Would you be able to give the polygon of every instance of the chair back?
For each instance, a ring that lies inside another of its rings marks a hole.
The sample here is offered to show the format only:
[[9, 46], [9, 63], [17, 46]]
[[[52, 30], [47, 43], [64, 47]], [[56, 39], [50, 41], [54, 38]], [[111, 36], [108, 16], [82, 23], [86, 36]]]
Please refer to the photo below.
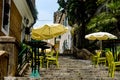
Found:
[[53, 49], [50, 53], [51, 56], [53, 56], [55, 52]]
[[110, 51], [108, 51], [108, 52], [110, 56], [109, 55], [111, 62], [114, 61], [113, 53]]
[[108, 66], [110, 66], [111, 63], [115, 61], [114, 60], [113, 55], [111, 51], [107, 51], [106, 54], [106, 58], [108, 62]]
[[52, 50], [48, 53], [46, 53], [47, 58], [48, 57], [52, 57], [54, 55], [55, 51], [53, 50]]
[[59, 51], [56, 51], [56, 58], [58, 61], [58, 57]]
[[106, 52], [106, 57], [108, 64], [109, 68], [111, 63], [110, 56], [109, 52]]
[[102, 51], [98, 50], [96, 52], [97, 57], [99, 58], [101, 54], [101, 52]]

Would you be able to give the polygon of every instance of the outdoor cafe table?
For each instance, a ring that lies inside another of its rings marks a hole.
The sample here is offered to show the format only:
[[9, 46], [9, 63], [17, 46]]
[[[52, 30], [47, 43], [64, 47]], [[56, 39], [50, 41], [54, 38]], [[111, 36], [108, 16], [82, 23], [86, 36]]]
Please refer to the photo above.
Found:
[[[32, 67], [31, 65], [32, 69], [32, 72], [30, 76], [36, 78], [36, 77], [40, 77], [39, 72], [39, 64], [40, 64], [39, 60], [36, 60], [39, 59], [40, 54], [41, 55], [45, 56], [44, 50], [51, 47], [47, 46], [47, 42], [41, 41], [28, 41], [24, 43], [28, 44], [27, 45], [31, 46], [32, 50]], [[41, 53], [39, 54], [39, 48], [41, 48]], [[33, 57], [33, 52], [35, 56], [35, 57], [34, 59]], [[38, 56], [38, 58], [36, 58], [36, 56]], [[34, 63], [34, 64], [33, 65], [33, 63]], [[38, 54], [38, 55], [37, 55], [37, 54]]]

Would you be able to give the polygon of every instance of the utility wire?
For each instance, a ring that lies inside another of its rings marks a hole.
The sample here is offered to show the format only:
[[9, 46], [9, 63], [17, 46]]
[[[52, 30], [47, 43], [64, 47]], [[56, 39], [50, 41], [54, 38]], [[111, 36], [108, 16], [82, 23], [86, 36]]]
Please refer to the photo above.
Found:
[[39, 21], [54, 21], [52, 20], [36, 20]]

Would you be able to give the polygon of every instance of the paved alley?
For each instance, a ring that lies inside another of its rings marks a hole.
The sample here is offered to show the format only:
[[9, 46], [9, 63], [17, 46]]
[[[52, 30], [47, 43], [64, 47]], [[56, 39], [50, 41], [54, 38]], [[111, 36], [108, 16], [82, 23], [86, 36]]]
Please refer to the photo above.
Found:
[[[110, 77], [108, 77], [108, 72], [107, 67], [106, 67], [102, 65], [101, 65], [96, 68], [92, 65], [90, 60], [85, 60], [75, 59], [71, 57], [66, 56], [64, 57], [65, 56], [60, 56], [59, 59], [59, 64], [60, 66], [58, 70], [54, 65], [47, 69], [45, 68], [41, 68], [40, 71], [40, 79], [34, 79], [37, 80], [120, 80], [120, 72], [117, 72], [116, 70], [115, 74], [115, 78], [113, 79]], [[26, 72], [26, 74], [24, 74], [24, 77], [20, 79], [20, 78], [16, 80], [30, 80], [29, 76], [31, 72], [31, 68], [30, 67], [26, 69], [29, 69]], [[32, 80], [34, 80], [33, 78]]]
[[[50, 66], [52, 67], [46, 70], [47, 69], [43, 68], [40, 70], [41, 79], [44, 80], [114, 80], [110, 77], [108, 77], [108, 72], [107, 67], [101, 65], [96, 68], [92, 64], [90, 60], [85, 60], [75, 59], [70, 57], [66, 57], [60, 56], [59, 59], [60, 68], [58, 69], [57, 70], [54, 66]], [[117, 71], [115, 74], [115, 78], [113, 79], [117, 80], [120, 80], [120, 73], [119, 75]]]

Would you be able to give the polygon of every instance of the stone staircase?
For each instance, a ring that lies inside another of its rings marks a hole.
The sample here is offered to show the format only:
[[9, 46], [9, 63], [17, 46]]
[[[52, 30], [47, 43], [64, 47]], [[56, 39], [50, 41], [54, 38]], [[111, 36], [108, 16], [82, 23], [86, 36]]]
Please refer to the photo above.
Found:
[[108, 77], [108, 72], [107, 67], [106, 67], [102, 65], [101, 65], [96, 68], [95, 69], [94, 65], [92, 65], [90, 60], [85, 60], [75, 59], [71, 57], [67, 56], [60, 56], [59, 59], [59, 64], [60, 66], [58, 70], [55, 65], [49, 66], [51, 67], [47, 69], [45, 68], [41, 68], [40, 71], [40, 79], [36, 79], [32, 78], [29, 77], [31, 72], [31, 68], [29, 67], [28, 67], [23, 75], [22, 76], [24, 77], [17, 77], [17, 79], [7, 79], [7, 78], [4, 80], [120, 80], [120, 72], [116, 71], [115, 74], [115, 78], [113, 79], [110, 77]]

